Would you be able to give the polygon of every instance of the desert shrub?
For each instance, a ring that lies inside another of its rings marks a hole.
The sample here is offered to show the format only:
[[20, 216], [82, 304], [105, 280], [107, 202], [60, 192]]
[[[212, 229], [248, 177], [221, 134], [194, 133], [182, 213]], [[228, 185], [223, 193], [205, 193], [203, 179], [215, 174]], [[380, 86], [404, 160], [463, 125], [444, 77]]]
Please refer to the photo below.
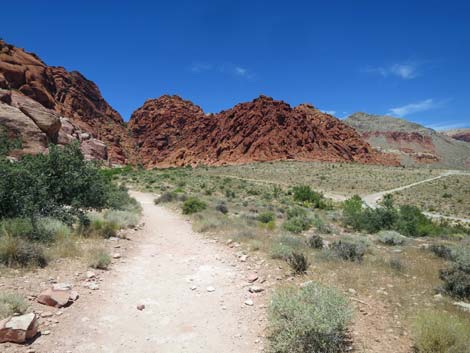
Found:
[[361, 219], [363, 203], [362, 199], [358, 195], [354, 195], [354, 196], [347, 200], [343, 204], [343, 221], [344, 225], [349, 226], [356, 230], [360, 230], [362, 226], [361, 223]]
[[321, 236], [317, 235], [313, 234], [315, 235], [311, 235], [307, 240], [307, 243], [310, 248], [315, 249], [319, 249], [323, 248], [324, 244], [323, 239]]
[[195, 197], [189, 197], [183, 204], [182, 208], [183, 214], [191, 214], [199, 212], [203, 210], [207, 207], [206, 203]]
[[0, 156], [4, 156], [8, 154], [8, 152], [12, 151], [12, 150], [21, 148], [22, 142], [21, 144], [21, 139], [15, 136], [9, 136], [9, 134], [6, 128], [2, 126], [0, 126]]
[[287, 261], [290, 266], [295, 274], [301, 274], [306, 273], [310, 265], [310, 264], [307, 257], [304, 253], [295, 251], [288, 256]]
[[21, 238], [10, 235], [0, 236], [0, 263], [1, 263], [9, 267], [23, 267], [34, 266], [45, 267], [47, 264], [47, 258], [45, 254], [43, 246], [34, 242], [28, 241]]
[[406, 236], [410, 236], [414, 237], [421, 236], [432, 235], [435, 230], [433, 224], [433, 222], [429, 219], [415, 206], [404, 205], [400, 207], [396, 224], [394, 227], [397, 231]]
[[62, 258], [70, 258], [79, 257], [81, 254], [81, 248], [79, 244], [78, 239], [74, 236], [60, 236], [55, 238], [54, 243], [46, 250], [47, 258], [55, 259]]
[[344, 239], [337, 241], [333, 242], [330, 246], [330, 250], [334, 256], [343, 260], [350, 261], [362, 261], [364, 255], [367, 249], [367, 247], [364, 243], [360, 242], [356, 242], [352, 240], [348, 239]]
[[440, 271], [440, 279], [444, 281], [443, 290], [451, 296], [463, 299], [470, 299], [470, 247], [465, 247], [456, 250], [453, 255], [453, 262], [451, 267]]
[[395, 231], [381, 231], [377, 234], [377, 238], [379, 242], [384, 244], [387, 245], [393, 246], [402, 245], [406, 242], [406, 237]]
[[23, 297], [16, 293], [11, 293], [5, 292], [0, 294], [0, 320], [4, 319], [15, 314], [25, 314], [29, 306], [27, 302]]
[[282, 225], [284, 229], [290, 232], [298, 234], [309, 229], [312, 225], [312, 219], [307, 216], [294, 216], [296, 217], [289, 218], [285, 221], [284, 221], [283, 225]]
[[224, 203], [226, 202], [219, 202], [215, 207], [216, 210], [224, 214], [227, 214], [228, 212], [228, 208], [226, 204]]
[[346, 347], [346, 329], [352, 317], [352, 312], [345, 297], [333, 288], [327, 288], [315, 283], [300, 288], [288, 287], [278, 289], [273, 295], [269, 311], [269, 330], [270, 352], [277, 353], [302, 353], [315, 352], [336, 353], [343, 352]]
[[271, 258], [275, 259], [279, 259], [286, 260], [290, 257], [295, 250], [294, 248], [288, 245], [281, 243], [274, 243], [271, 248], [270, 253]]
[[402, 260], [398, 257], [394, 257], [389, 260], [389, 264], [390, 268], [396, 271], [400, 272], [404, 270], [405, 269], [405, 265]]
[[452, 248], [446, 245], [442, 244], [432, 244], [429, 249], [432, 252], [437, 256], [444, 259], [449, 260], [455, 259], [454, 258], [454, 252]]
[[[105, 207], [111, 209], [134, 212], [139, 214], [141, 207], [137, 200], [132, 197], [128, 194], [128, 189], [123, 185], [117, 186], [111, 183], [111, 179], [109, 179], [106, 185], [106, 198]], [[102, 170], [99, 171], [102, 172]]]
[[117, 234], [117, 230], [119, 229], [119, 225], [113, 222], [106, 220], [101, 214], [93, 213], [89, 215], [90, 221], [89, 225], [85, 231], [85, 235], [91, 235], [101, 237], [107, 239], [111, 237], [115, 237]]
[[101, 247], [97, 246], [99, 247], [92, 247], [92, 248], [88, 250], [87, 259], [88, 257], [88, 265], [92, 268], [98, 269], [107, 270], [109, 266], [111, 263], [111, 258], [108, 252], [105, 248]]
[[176, 194], [173, 192], [164, 192], [164, 193], [154, 200], [154, 202], [155, 204], [166, 203], [174, 201], [176, 198]]
[[323, 234], [331, 234], [332, 232], [332, 230], [330, 226], [326, 223], [319, 217], [317, 215], [313, 218], [312, 223], [314, 227], [315, 227], [317, 231]]
[[129, 211], [117, 210], [108, 210], [104, 212], [104, 219], [111, 224], [115, 225], [119, 228], [123, 228], [136, 227], [139, 222], [140, 217], [138, 213], [133, 212]]
[[470, 353], [470, 346], [468, 343], [468, 337], [470, 337], [470, 323], [450, 314], [444, 312], [428, 311], [419, 314], [415, 320], [413, 332], [415, 349], [417, 353]]
[[275, 216], [273, 212], [262, 212], [264, 213], [260, 213], [257, 217], [257, 220], [262, 223], [267, 224], [274, 221], [275, 220]]
[[317, 192], [313, 191], [310, 186], [306, 185], [294, 186], [292, 190], [294, 200], [307, 206], [311, 206], [315, 208], [327, 208], [327, 205], [324, 199], [322, 194]]

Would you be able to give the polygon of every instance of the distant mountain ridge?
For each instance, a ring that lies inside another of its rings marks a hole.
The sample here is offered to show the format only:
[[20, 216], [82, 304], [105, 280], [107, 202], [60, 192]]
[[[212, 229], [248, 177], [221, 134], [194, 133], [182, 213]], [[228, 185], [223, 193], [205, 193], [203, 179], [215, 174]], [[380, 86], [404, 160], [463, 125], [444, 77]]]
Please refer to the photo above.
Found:
[[453, 138], [454, 139], [462, 141], [469, 142], [470, 144], [470, 128], [461, 128], [459, 129], [452, 129], [448, 130], [440, 131], [441, 133]]
[[384, 152], [393, 153], [399, 158], [402, 164], [409, 166], [427, 164], [445, 168], [470, 168], [470, 144], [456, 140], [446, 135], [416, 123], [403, 119], [387, 116], [376, 115], [359, 112], [348, 117], [344, 122], [359, 131], [366, 140], [374, 147]]

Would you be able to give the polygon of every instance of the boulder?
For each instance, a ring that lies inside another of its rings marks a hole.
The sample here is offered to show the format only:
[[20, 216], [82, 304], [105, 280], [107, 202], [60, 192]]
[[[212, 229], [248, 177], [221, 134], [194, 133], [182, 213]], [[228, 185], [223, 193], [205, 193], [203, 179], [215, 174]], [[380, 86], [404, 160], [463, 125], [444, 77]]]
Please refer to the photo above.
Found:
[[44, 152], [47, 147], [48, 142], [47, 135], [42, 131], [38, 127], [32, 120], [17, 108], [11, 106], [0, 102], [0, 126], [2, 126], [6, 129], [8, 133], [21, 139], [22, 143], [22, 154], [28, 153], [29, 154], [36, 154]]
[[107, 152], [107, 146], [101, 141], [94, 138], [90, 138], [92, 139], [82, 141], [81, 145], [81, 149], [86, 159], [93, 160], [107, 160], [108, 157]]
[[38, 317], [33, 313], [23, 315], [11, 317], [0, 322], [0, 343], [8, 342], [19, 343], [23, 343], [27, 340], [33, 338], [37, 334], [38, 328]]
[[78, 299], [78, 293], [70, 289], [70, 287], [64, 287], [56, 286], [48, 289], [44, 291], [38, 296], [37, 301], [42, 304], [58, 308], [66, 306], [71, 303]]
[[58, 133], [61, 126], [60, 117], [56, 112], [46, 108], [34, 100], [20, 93], [13, 91], [11, 95], [11, 105], [19, 109], [27, 116], [32, 119], [39, 128], [42, 131], [54, 142], [56, 142]]

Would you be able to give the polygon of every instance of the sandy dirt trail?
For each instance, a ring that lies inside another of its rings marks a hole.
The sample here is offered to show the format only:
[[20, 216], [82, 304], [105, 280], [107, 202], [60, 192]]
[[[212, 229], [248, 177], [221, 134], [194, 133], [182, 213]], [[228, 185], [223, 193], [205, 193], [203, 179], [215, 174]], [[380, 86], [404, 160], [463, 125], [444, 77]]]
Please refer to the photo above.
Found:
[[[108, 275], [99, 291], [88, 300], [77, 301], [68, 311], [69, 315], [47, 336], [42, 336], [34, 346], [38, 352], [59, 353], [123, 352], [154, 353], [260, 352], [262, 348], [261, 336], [265, 322], [264, 296], [253, 298], [254, 306], [249, 306], [244, 303], [250, 296], [246, 282], [247, 274], [227, 247], [216, 243], [192, 231], [190, 224], [179, 215], [154, 204], [152, 195], [134, 192], [133, 196], [142, 203], [144, 227], [131, 238], [138, 244], [123, 262], [116, 264]], [[142, 312], [135, 308], [140, 304], [144, 304], [145, 308]], [[212, 293], [206, 289], [211, 286], [216, 289]]]

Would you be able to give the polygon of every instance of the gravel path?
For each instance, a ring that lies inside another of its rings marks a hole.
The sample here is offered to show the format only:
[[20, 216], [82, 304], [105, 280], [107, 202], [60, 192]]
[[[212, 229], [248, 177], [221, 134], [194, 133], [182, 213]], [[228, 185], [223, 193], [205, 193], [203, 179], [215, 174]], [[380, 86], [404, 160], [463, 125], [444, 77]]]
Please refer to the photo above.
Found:
[[[228, 247], [207, 239], [191, 230], [190, 224], [179, 215], [154, 204], [152, 195], [134, 192], [133, 196], [142, 204], [144, 227], [131, 238], [137, 244], [131, 254], [113, 267], [98, 292], [89, 301], [79, 300], [68, 310], [69, 315], [47, 336], [40, 337], [33, 345], [37, 352], [60, 353], [120, 352], [157, 353], [258, 352], [262, 351], [262, 336], [265, 323], [265, 295], [255, 295], [248, 292], [247, 279], [248, 274]], [[253, 307], [244, 303], [248, 300], [253, 300]], [[145, 310], [137, 310], [139, 304], [145, 305]]]

